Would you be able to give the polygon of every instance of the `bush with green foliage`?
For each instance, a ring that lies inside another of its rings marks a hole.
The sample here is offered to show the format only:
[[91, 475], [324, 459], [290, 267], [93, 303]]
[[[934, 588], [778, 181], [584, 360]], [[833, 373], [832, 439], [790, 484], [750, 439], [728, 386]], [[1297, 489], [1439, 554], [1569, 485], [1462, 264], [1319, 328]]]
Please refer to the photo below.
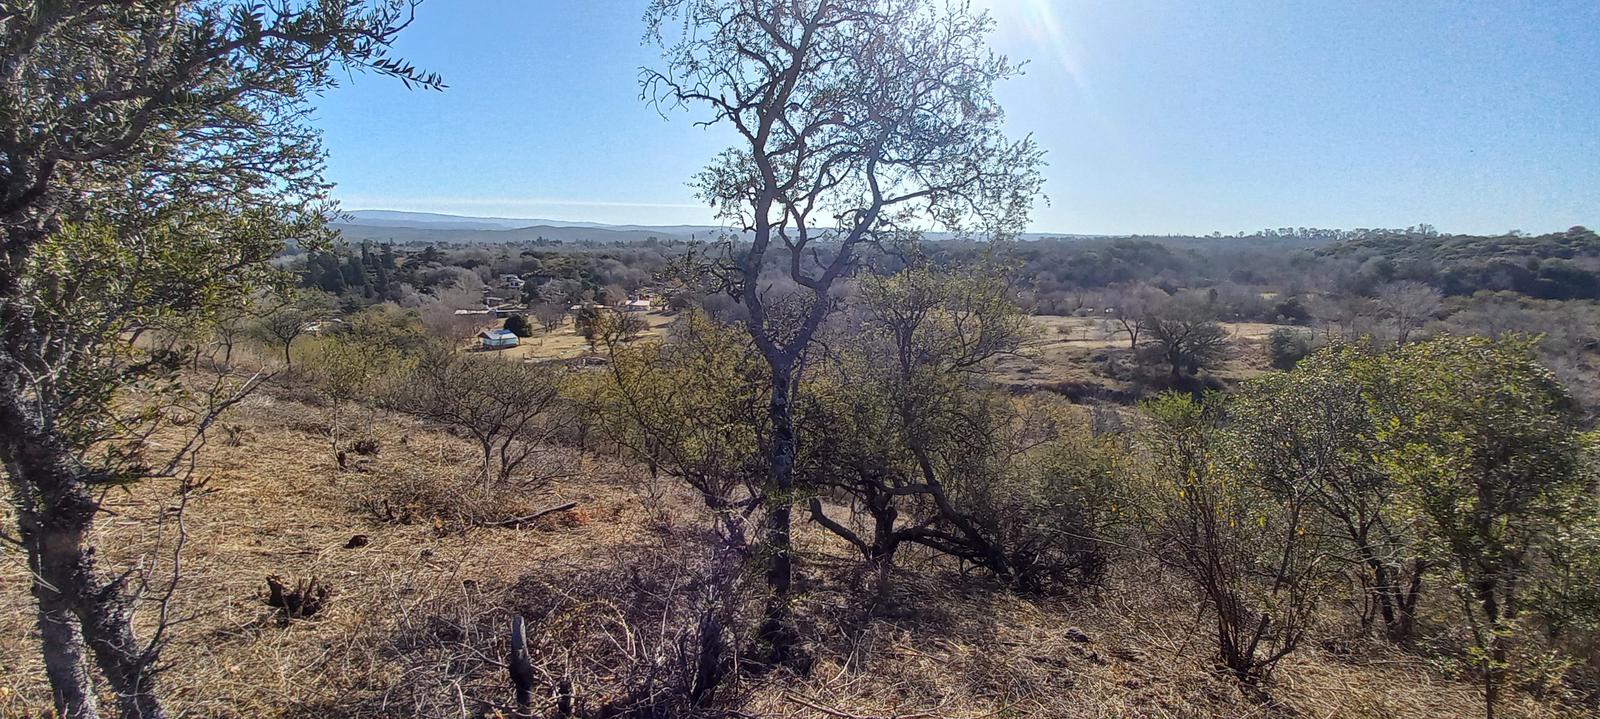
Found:
[[1268, 355], [1273, 367], [1283, 370], [1291, 370], [1303, 359], [1310, 355], [1317, 347], [1317, 339], [1315, 334], [1309, 331], [1285, 327], [1273, 329], [1268, 335], [1267, 344]]
[[1240, 453], [1240, 441], [1224, 424], [1224, 400], [1216, 394], [1197, 399], [1188, 395], [1168, 394], [1146, 403], [1142, 409], [1150, 424], [1139, 434], [1139, 462], [1130, 484], [1133, 493], [1125, 503], [1138, 520], [1148, 552], [1186, 578], [1212, 617], [1219, 664], [1246, 686], [1257, 684], [1300, 644], [1334, 573], [1321, 539], [1311, 522], [1308, 496], [1300, 492], [1278, 493], [1259, 482]]
[[1575, 404], [1555, 376], [1537, 360], [1534, 338], [1511, 335], [1498, 340], [1476, 337], [1447, 337], [1409, 345], [1365, 363], [1366, 380], [1380, 414], [1377, 437], [1384, 449], [1377, 455], [1383, 467], [1405, 488], [1404, 501], [1424, 519], [1426, 538], [1438, 548], [1440, 565], [1447, 570], [1475, 644], [1472, 659], [1481, 671], [1490, 715], [1517, 636], [1542, 584], [1551, 579], [1550, 563], [1572, 548], [1566, 540], [1595, 516], [1594, 478], [1586, 460]]
[[511, 332], [517, 336], [524, 338], [529, 337], [533, 334], [531, 324], [525, 316], [520, 314], [512, 314], [507, 316], [503, 324], [504, 329]]
[[1335, 347], [1315, 353], [1289, 372], [1267, 374], [1244, 383], [1229, 406], [1230, 431], [1236, 436], [1241, 457], [1253, 480], [1279, 497], [1302, 497], [1315, 512], [1314, 531], [1340, 541], [1327, 545], [1331, 555], [1361, 574], [1361, 585], [1368, 594], [1362, 623], [1371, 623], [1374, 610], [1391, 641], [1409, 641], [1414, 629], [1426, 574], [1437, 567], [1440, 560], [1425, 553], [1416, 514], [1408, 510], [1403, 500], [1404, 487], [1378, 459], [1385, 448], [1378, 437], [1382, 422], [1372, 408], [1373, 396], [1367, 387], [1366, 366], [1374, 358], [1355, 347]]

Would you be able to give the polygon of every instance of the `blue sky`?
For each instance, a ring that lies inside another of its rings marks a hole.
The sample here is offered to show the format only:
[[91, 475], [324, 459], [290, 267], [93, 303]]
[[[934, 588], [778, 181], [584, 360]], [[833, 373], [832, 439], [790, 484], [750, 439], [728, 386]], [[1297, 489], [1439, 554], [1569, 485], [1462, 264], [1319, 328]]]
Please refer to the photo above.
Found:
[[[1522, 2], [1158, 0], [979, 0], [998, 20], [995, 49], [1028, 62], [1027, 73], [999, 89], [1013, 134], [1031, 133], [1048, 153], [1044, 201], [1034, 211], [1034, 230], [1088, 233], [1234, 232], [1281, 226], [1388, 227], [1427, 223], [1454, 232], [1547, 231], [1600, 223], [1600, 3], [1593, 0]], [[402, 57], [444, 76], [451, 88], [441, 93], [410, 91], [383, 77], [355, 76], [319, 100], [317, 117], [330, 153], [329, 174], [346, 209], [387, 209], [644, 224], [705, 223], [712, 218], [684, 183], [731, 139], [723, 130], [695, 128], [688, 113], [661, 114], [639, 100], [638, 67], [658, 63], [654, 47], [641, 45], [643, 0], [428, 0], [396, 49]]]

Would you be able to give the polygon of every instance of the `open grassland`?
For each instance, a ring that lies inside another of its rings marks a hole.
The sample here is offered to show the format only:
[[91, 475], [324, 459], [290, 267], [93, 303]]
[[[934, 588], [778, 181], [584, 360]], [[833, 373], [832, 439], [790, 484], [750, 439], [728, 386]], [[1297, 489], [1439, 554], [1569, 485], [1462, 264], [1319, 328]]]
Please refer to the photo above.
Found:
[[[152, 482], [112, 493], [97, 538], [108, 566], [146, 566], [157, 581], [170, 572], [173, 539], [185, 538], [165, 680], [175, 715], [201, 717], [470, 717], [487, 715], [511, 701], [505, 673], [506, 627], [513, 613], [527, 616], [541, 683], [574, 675], [579, 706], [599, 706], [617, 691], [617, 677], [676, 657], [663, 627], [650, 624], [652, 597], [694, 594], [684, 578], [709, 552], [706, 511], [642, 469], [573, 449], [551, 448], [542, 460], [544, 487], [483, 487], [471, 476], [473, 450], [458, 437], [383, 413], [345, 415], [349, 436], [378, 440], [377, 454], [354, 456], [342, 470], [328, 447], [328, 412], [281, 393], [254, 397], [237, 410], [202, 454], [198, 475], [210, 481], [192, 500], [181, 528], [171, 487]], [[740, 672], [707, 716], [782, 717], [1461, 717], [1480, 712], [1478, 691], [1432, 662], [1356, 638], [1338, 623], [1327, 624], [1280, 668], [1264, 696], [1248, 696], [1212, 669], [1207, 626], [1178, 584], [1142, 562], [1117, 570], [1103, 590], [1078, 597], [1019, 597], [950, 564], [908, 551], [894, 593], [874, 610], [860, 564], [847, 548], [802, 524], [800, 621], [815, 662], [805, 674]], [[0, 717], [41, 717], [48, 706], [23, 557], [9, 550], [0, 557]], [[262, 601], [270, 575], [323, 581], [333, 590], [329, 607], [311, 618], [286, 620]], [[1504, 702], [1502, 717], [1562, 717], [1560, 709], [1519, 694]], [[483, 526], [566, 501], [578, 507], [521, 525]], [[138, 617], [148, 633], [155, 608], [145, 604]]]
[[[522, 339], [518, 347], [495, 350], [480, 350], [509, 358], [531, 361], [565, 360], [580, 357], [590, 351], [589, 344], [577, 330], [574, 322], [569, 318], [563, 325], [547, 333], [536, 325], [532, 336]], [[664, 336], [668, 328], [677, 318], [676, 314], [652, 311], [636, 313], [645, 320], [647, 327], [639, 336], [643, 338]], [[501, 323], [497, 322], [492, 325], [486, 325], [485, 329], [501, 327]], [[476, 340], [471, 346], [478, 352]]]
[[[1035, 315], [1031, 319], [1036, 328], [1035, 333], [1016, 354], [999, 358], [996, 364], [996, 382], [1024, 391], [1044, 389], [1066, 393], [1077, 398], [1096, 397], [1125, 400], [1140, 395], [1148, 389], [1142, 382], [1127, 336], [1113, 323], [1100, 318]], [[1267, 336], [1282, 325], [1259, 323], [1220, 323], [1230, 338], [1231, 350], [1227, 359], [1207, 373], [1223, 382], [1234, 382], [1254, 376], [1269, 368], [1263, 345]], [[1149, 340], [1147, 331], [1141, 338], [1141, 342]]]

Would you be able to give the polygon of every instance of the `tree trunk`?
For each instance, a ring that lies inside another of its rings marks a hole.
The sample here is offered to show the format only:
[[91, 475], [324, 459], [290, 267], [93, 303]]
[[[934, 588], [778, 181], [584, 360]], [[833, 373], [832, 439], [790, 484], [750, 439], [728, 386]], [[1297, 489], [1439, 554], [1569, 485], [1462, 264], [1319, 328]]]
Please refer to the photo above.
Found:
[[1486, 719], [1494, 719], [1499, 689], [1499, 679], [1506, 656], [1504, 645], [1500, 638], [1501, 622], [1502, 617], [1496, 582], [1492, 580], [1479, 580], [1478, 591], [1482, 610], [1485, 616], [1486, 643], [1487, 663], [1484, 669]]
[[[52, 701], [57, 714], [68, 719], [97, 719], [99, 715], [98, 704], [86, 661], [84, 644], [76, 616], [63, 594], [43, 578], [48, 575], [60, 575], [60, 569], [45, 566], [51, 553], [46, 548], [51, 543], [29, 511], [23, 510], [19, 515], [19, 526], [27, 549], [30, 568], [35, 578], [31, 592], [38, 605], [37, 619], [46, 674], [52, 690]], [[15, 479], [17, 470], [11, 467], [10, 473]]]
[[163, 719], [167, 715], [154, 691], [154, 655], [146, 654], [134, 635], [121, 585], [98, 577], [93, 549], [85, 543], [98, 508], [83, 477], [79, 476], [56, 438], [32, 428], [14, 403], [0, 411], [7, 442], [0, 445], [15, 491], [22, 499], [20, 527], [36, 579], [33, 594], [39, 602], [40, 623], [48, 675], [60, 714], [70, 717], [97, 717], [98, 712], [84, 662], [84, 647], [91, 649], [101, 673], [118, 697], [119, 715], [128, 719]]
[[52, 691], [52, 700], [57, 714], [68, 719], [95, 719], [99, 717], [98, 704], [87, 668], [82, 637], [78, 630], [75, 617], [59, 598], [35, 581], [33, 594], [39, 605], [38, 619], [45, 669]]
[[93, 650], [100, 671], [117, 694], [120, 714], [125, 719], [164, 719], [167, 715], [156, 691], [154, 676], [157, 656], [147, 655], [133, 632], [127, 603], [119, 585], [87, 587], [93, 591], [78, 611], [86, 640]]
[[869, 551], [868, 564], [874, 570], [875, 578], [874, 596], [877, 603], [887, 600], [891, 587], [894, 557], [900, 540], [896, 533], [895, 526], [898, 512], [893, 503], [893, 497], [872, 497], [872, 500], [883, 502], [873, 507], [874, 526], [874, 536]]
[[796, 442], [791, 403], [791, 371], [786, 364], [772, 363], [772, 394], [769, 411], [772, 432], [766, 493], [767, 507], [764, 548], [767, 555], [766, 576], [769, 594], [760, 636], [771, 645], [773, 662], [782, 664], [789, 659], [796, 640], [790, 618], [790, 602], [792, 590], [791, 509]]

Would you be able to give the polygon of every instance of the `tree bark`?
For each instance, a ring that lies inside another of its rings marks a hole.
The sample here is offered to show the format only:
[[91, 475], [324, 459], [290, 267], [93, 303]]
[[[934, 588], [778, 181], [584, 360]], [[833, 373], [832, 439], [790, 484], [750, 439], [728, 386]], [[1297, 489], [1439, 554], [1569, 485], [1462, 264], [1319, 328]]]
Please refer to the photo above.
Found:
[[766, 495], [767, 507], [764, 549], [767, 554], [766, 577], [769, 593], [760, 634], [762, 639], [771, 645], [773, 663], [782, 664], [789, 659], [796, 641], [790, 616], [790, 601], [792, 592], [791, 511], [796, 443], [791, 401], [792, 375], [788, 364], [772, 363], [772, 393], [769, 408], [772, 435]]
[[[83, 638], [75, 615], [62, 593], [44, 579], [47, 573], [60, 574], [58, 569], [46, 566], [50, 541], [28, 504], [19, 498], [19, 527], [28, 555], [30, 569], [34, 577], [31, 592], [37, 603], [37, 623], [40, 631], [41, 647], [46, 673], [52, 692], [52, 702], [57, 714], [68, 719], [99, 719], [98, 703], [87, 667]], [[8, 463], [7, 470], [14, 483], [19, 483], [19, 470]]]
[[78, 630], [75, 616], [54, 593], [45, 589], [43, 584], [35, 581], [33, 594], [39, 605], [38, 618], [45, 669], [52, 691], [52, 700], [56, 713], [67, 719], [99, 719], [98, 704], [85, 660], [82, 636]]

